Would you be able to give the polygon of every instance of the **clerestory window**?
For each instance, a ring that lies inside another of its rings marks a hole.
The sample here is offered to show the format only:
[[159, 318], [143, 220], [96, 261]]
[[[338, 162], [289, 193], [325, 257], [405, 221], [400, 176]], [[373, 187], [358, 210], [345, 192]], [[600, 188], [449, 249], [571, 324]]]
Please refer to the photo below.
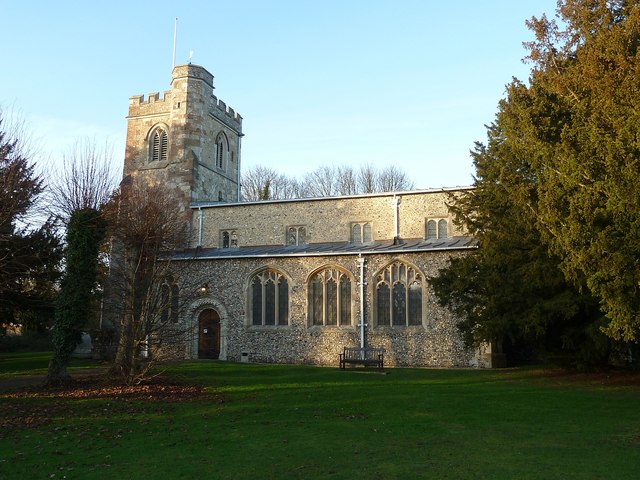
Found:
[[305, 226], [291, 226], [287, 228], [286, 239], [286, 245], [303, 245], [307, 243], [307, 231]]
[[236, 230], [222, 230], [221, 233], [221, 248], [233, 248], [238, 247], [238, 236]]
[[285, 276], [276, 270], [270, 269], [265, 269], [255, 274], [250, 281], [250, 296], [249, 300], [250, 304], [251, 320], [251, 325], [258, 326], [284, 326], [288, 325], [288, 315], [289, 301], [288, 282]]
[[377, 326], [417, 326], [422, 325], [422, 314], [423, 282], [422, 275], [412, 267], [400, 261], [396, 261], [382, 270], [376, 277], [376, 306]]
[[356, 223], [351, 223], [351, 239], [352, 243], [368, 243], [372, 241], [372, 228], [370, 222], [360, 222]]
[[428, 219], [426, 223], [426, 239], [444, 239], [448, 237], [448, 223], [446, 219]]
[[314, 326], [347, 326], [352, 324], [352, 309], [351, 302], [352, 296], [351, 281], [347, 273], [335, 268], [326, 268], [312, 275], [308, 284], [308, 303], [309, 325]]

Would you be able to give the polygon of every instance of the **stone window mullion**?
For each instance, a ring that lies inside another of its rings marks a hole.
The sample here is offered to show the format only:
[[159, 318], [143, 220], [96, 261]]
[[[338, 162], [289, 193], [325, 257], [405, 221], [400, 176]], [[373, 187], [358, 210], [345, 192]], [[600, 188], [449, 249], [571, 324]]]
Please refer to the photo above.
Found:
[[327, 322], [327, 316], [326, 312], [327, 308], [327, 297], [326, 282], [326, 278], [323, 278], [322, 285], [322, 300], [323, 298], [322, 307], [322, 322], [323, 326], [326, 326]]
[[341, 310], [342, 312], [341, 305], [342, 301], [341, 294], [341, 282], [340, 282], [342, 275], [338, 275], [336, 282], [336, 323], [338, 326], [342, 325]]
[[393, 285], [391, 282], [388, 286], [388, 291], [389, 299], [388, 297], [389, 315], [389, 325], [392, 326], [394, 325], [393, 312]]
[[266, 282], [264, 281], [264, 277], [261, 278], [262, 300], [261, 305], [262, 309], [261, 314], [261, 325], [265, 326], [266, 322], [266, 303], [267, 305], [266, 298]]

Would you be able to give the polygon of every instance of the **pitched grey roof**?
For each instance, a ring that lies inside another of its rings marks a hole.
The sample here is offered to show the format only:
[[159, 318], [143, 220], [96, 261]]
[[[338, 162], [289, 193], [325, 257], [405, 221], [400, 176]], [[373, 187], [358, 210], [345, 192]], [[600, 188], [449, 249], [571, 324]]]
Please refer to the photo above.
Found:
[[174, 260], [234, 259], [241, 258], [332, 256], [333, 255], [350, 255], [393, 254], [437, 251], [474, 249], [478, 246], [476, 238], [459, 236], [440, 240], [408, 239], [402, 239], [395, 243], [391, 240], [384, 240], [363, 244], [339, 242], [327, 243], [315, 243], [297, 246], [283, 245], [253, 246], [230, 248], [199, 248], [186, 250], [172, 255]]

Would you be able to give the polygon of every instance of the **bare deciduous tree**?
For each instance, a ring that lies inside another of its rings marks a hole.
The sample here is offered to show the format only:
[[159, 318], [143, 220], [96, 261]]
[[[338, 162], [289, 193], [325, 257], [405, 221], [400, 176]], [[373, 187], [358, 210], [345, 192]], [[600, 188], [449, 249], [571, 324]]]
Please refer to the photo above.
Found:
[[252, 167], [242, 177], [242, 194], [244, 201], [253, 201], [334, 196], [339, 195], [351, 195], [404, 190], [410, 190], [414, 188], [414, 184], [405, 173], [393, 165], [379, 171], [372, 165], [363, 165], [356, 171], [350, 166], [321, 166], [309, 173], [300, 181], [278, 173], [274, 169], [258, 166]]
[[150, 186], [139, 180], [126, 179], [121, 186], [117, 218], [113, 230], [112, 247], [109, 278], [103, 306], [103, 326], [111, 324], [117, 333], [117, 345], [113, 372], [131, 384], [143, 378], [151, 365], [168, 357], [176, 357], [176, 351], [184, 347], [186, 326], [178, 322], [180, 311], [194, 294], [199, 283], [192, 276], [180, 274], [179, 266], [171, 261], [172, 254], [186, 246], [188, 229], [173, 198], [160, 186]]
[[348, 166], [343, 166], [337, 168], [337, 193], [340, 195], [353, 195], [358, 193], [358, 189], [357, 176], [355, 172], [352, 167]]
[[70, 150], [62, 156], [62, 166], [50, 175], [52, 179], [49, 191], [49, 210], [64, 221], [69, 219], [74, 211], [90, 208], [99, 211], [109, 200], [117, 187], [116, 173], [113, 167], [112, 147], [106, 142], [101, 148], [96, 142], [89, 139], [82, 139], [76, 141]]
[[242, 174], [241, 183], [241, 188], [242, 198], [246, 201], [255, 201], [275, 199], [286, 199], [299, 197], [300, 189], [297, 181], [277, 172], [273, 169], [261, 166], [254, 166]]
[[309, 197], [327, 197], [337, 195], [338, 190], [337, 181], [338, 173], [336, 167], [330, 166], [322, 166], [304, 176], [305, 189]]
[[358, 193], [364, 193], [362, 194], [372, 193], [376, 193], [377, 183], [377, 173], [373, 165], [368, 164], [361, 166], [358, 172]]
[[404, 191], [414, 189], [414, 183], [407, 176], [404, 172], [394, 165], [389, 165], [377, 174], [377, 190], [381, 192]]

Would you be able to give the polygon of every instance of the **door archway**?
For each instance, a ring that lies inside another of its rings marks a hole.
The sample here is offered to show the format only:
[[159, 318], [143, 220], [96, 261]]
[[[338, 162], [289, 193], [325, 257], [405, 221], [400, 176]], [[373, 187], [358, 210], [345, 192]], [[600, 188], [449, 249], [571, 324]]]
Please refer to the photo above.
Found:
[[220, 354], [220, 317], [217, 311], [210, 308], [201, 311], [198, 317], [198, 326], [199, 330], [198, 337], [198, 358], [214, 359], [218, 359]]

